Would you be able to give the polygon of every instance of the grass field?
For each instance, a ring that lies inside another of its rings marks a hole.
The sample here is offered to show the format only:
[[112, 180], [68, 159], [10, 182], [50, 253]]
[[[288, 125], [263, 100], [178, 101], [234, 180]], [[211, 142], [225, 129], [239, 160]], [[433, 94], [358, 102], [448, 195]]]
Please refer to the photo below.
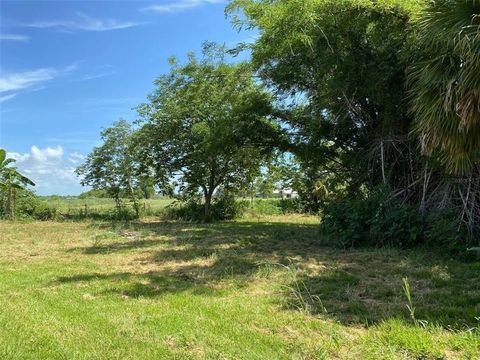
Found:
[[[265, 217], [213, 224], [169, 222], [154, 218], [128, 223], [92, 222], [62, 222], [0, 223], [0, 359], [338, 359], [480, 359], [480, 262], [464, 263], [438, 255], [419, 251], [381, 250], [341, 250], [319, 246], [318, 218], [292, 215]], [[409, 278], [416, 321], [411, 318], [402, 286], [403, 277]]]
[[[47, 205], [56, 209], [62, 214], [67, 214], [74, 215], [80, 213], [85, 213], [85, 208], [89, 214], [101, 214], [113, 210], [115, 205], [114, 199], [108, 198], [86, 198], [84, 199], [76, 197], [46, 197], [42, 200]], [[157, 198], [153, 199], [141, 199], [139, 202], [142, 208], [146, 208], [151, 212], [157, 212], [174, 202], [174, 200], [169, 198]], [[124, 204], [129, 205], [129, 199], [124, 199]]]

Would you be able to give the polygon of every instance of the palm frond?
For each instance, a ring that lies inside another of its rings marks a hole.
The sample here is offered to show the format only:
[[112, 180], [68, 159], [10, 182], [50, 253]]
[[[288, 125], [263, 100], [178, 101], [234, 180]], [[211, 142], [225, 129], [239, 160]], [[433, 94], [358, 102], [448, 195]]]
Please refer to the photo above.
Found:
[[480, 0], [436, 0], [426, 9], [423, 17], [419, 22], [419, 36], [424, 52], [424, 60], [412, 67], [409, 76], [409, 83], [411, 87], [412, 109], [416, 116], [414, 131], [421, 138], [424, 151], [428, 154], [436, 153], [450, 172], [459, 174], [468, 172], [480, 159]]

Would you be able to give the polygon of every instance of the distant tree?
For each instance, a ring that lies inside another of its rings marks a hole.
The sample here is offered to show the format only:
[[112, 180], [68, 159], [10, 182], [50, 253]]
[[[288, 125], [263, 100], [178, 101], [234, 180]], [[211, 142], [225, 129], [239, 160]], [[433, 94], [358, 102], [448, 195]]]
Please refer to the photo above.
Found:
[[6, 152], [4, 149], [0, 149], [0, 193], [2, 201], [4, 204], [4, 209], [6, 216], [10, 219], [14, 219], [15, 215], [15, 204], [16, 192], [19, 190], [24, 190], [27, 185], [35, 186], [34, 182], [18, 172], [16, 168], [9, 165], [15, 162], [17, 160], [6, 157]]
[[102, 131], [101, 136], [103, 143], [100, 147], [95, 147], [91, 153], [87, 156], [85, 163], [76, 169], [76, 174], [81, 177], [81, 184], [85, 186], [90, 186], [96, 190], [106, 190], [110, 196], [114, 198], [118, 211], [122, 206], [122, 193], [127, 195], [132, 202], [138, 218], [140, 209], [135, 189], [139, 183], [138, 174], [139, 164], [134, 155], [134, 150], [132, 146], [132, 140], [133, 130], [130, 124], [124, 120], [119, 120], [110, 127]]
[[140, 175], [138, 179], [138, 190], [141, 197], [145, 199], [149, 199], [154, 197], [155, 195], [155, 184], [154, 180], [152, 176], [144, 176]]
[[230, 191], [251, 182], [257, 173], [261, 162], [272, 152], [272, 144], [268, 145], [276, 134], [277, 128], [266, 115], [270, 113], [270, 96], [252, 76], [251, 68], [248, 63], [242, 62], [233, 65], [226, 62], [224, 49], [206, 44], [203, 53], [203, 59], [198, 61], [194, 55], [190, 54], [186, 65], [180, 65], [175, 58], [170, 59], [171, 67], [170, 73], [159, 77], [156, 82], [157, 89], [149, 98], [150, 102], [139, 107], [139, 112], [143, 120], [143, 125], [138, 135], [139, 146], [142, 150], [144, 163], [155, 170], [157, 182], [164, 188], [173, 179], [183, 195], [189, 196], [196, 194], [201, 190], [204, 200], [204, 221], [210, 221], [212, 198], [219, 187], [226, 191]]
[[467, 173], [480, 164], [480, 2], [476, 0], [439, 0], [431, 2], [424, 12], [419, 25], [419, 36], [424, 55], [421, 61], [412, 66], [410, 76], [412, 88], [413, 109], [416, 117], [415, 129], [420, 138], [424, 150], [429, 154], [437, 154], [450, 172], [457, 174]]
[[110, 196], [110, 192], [105, 189], [92, 189], [81, 193], [79, 196], [79, 198], [83, 199], [92, 198], [109, 198]]

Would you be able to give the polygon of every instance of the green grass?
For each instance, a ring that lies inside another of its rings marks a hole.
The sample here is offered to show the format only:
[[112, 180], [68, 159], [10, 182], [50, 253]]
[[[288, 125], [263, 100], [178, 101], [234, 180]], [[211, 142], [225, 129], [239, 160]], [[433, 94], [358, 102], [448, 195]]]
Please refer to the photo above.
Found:
[[[381, 359], [479, 359], [480, 341], [479, 325], [480, 307], [479, 263], [464, 263], [432, 253], [385, 249], [341, 250], [318, 246], [318, 218], [291, 215], [265, 217], [213, 224], [202, 224], [162, 221], [154, 217], [131, 223], [71, 222], [0, 223], [0, 359]], [[409, 279], [417, 326], [410, 318], [401, 284], [404, 277]]]
[[[41, 200], [51, 208], [55, 208], [58, 212], [66, 218], [78, 218], [83, 220], [84, 218], [101, 217], [113, 211], [115, 207], [115, 203], [114, 199], [108, 198], [87, 198], [83, 199], [78, 197], [73, 197], [69, 198], [65, 197], [46, 197]], [[160, 212], [166, 207], [174, 202], [174, 200], [169, 198], [156, 198], [154, 199], [143, 199], [139, 200], [142, 211], [148, 214], [155, 214]], [[133, 209], [132, 205], [128, 199], [124, 199], [123, 202], [133, 213]]]

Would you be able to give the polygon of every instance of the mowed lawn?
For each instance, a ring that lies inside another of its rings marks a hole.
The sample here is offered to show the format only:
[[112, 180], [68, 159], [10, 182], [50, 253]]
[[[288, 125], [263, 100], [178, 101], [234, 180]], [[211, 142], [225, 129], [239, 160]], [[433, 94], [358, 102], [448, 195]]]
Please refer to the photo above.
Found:
[[[277, 216], [210, 224], [168, 222], [153, 218], [131, 223], [73, 222], [0, 223], [0, 359], [480, 359], [480, 263], [457, 261], [444, 256], [420, 251], [378, 250], [342, 250], [319, 246], [318, 218], [301, 216]], [[409, 315], [402, 286], [403, 277], [409, 278], [416, 322]]]

